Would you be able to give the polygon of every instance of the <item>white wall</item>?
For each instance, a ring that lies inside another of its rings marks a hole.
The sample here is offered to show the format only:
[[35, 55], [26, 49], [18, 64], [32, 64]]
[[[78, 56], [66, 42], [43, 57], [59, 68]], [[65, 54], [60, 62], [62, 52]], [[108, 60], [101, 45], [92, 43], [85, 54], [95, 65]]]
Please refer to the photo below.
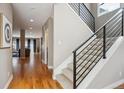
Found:
[[[9, 79], [12, 75], [12, 48], [7, 48], [9, 49], [0, 49], [0, 88], [4, 88], [6, 85]], [[2, 4], [1, 2], [0, 7], [0, 13], [2, 13], [8, 18], [10, 22], [13, 22], [12, 13], [12, 8], [10, 4]]]
[[107, 87], [112, 84], [119, 81], [124, 79], [124, 56], [123, 58], [124, 52], [124, 38], [123, 38], [120, 45], [116, 50], [112, 56], [107, 62], [102, 69], [96, 76], [95, 78], [88, 87], [89, 88], [95, 88], [95, 89]]
[[92, 31], [89, 28], [75, 13], [67, 4], [55, 4], [54, 7], [54, 36], [53, 34], [54, 38], [54, 46], [53, 44], [54, 48], [53, 50], [54, 56], [54, 68], [58, 67], [61, 64], [71, 55], [73, 50], [78, 47], [78, 46], [92, 35]]
[[42, 58], [42, 62], [45, 63], [45, 24], [42, 28], [42, 43], [41, 50]]
[[48, 34], [49, 32], [48, 45], [48, 64], [49, 68], [53, 68], [53, 32], [54, 34], [53, 29], [53, 18], [49, 18], [49, 28], [48, 26], [49, 30]]

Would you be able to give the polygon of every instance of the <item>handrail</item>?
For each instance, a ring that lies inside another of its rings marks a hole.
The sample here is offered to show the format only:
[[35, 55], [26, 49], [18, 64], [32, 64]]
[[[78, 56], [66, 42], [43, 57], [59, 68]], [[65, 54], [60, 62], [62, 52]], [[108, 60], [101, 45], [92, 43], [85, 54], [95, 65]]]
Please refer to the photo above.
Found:
[[92, 16], [94, 18], [95, 20], [95, 18], [91, 12], [86, 6], [84, 3], [82, 3]]
[[[106, 54], [107, 52], [111, 47], [117, 39], [118, 38], [121, 36], [123, 36], [123, 32], [124, 26], [123, 28], [124, 23], [123, 25], [124, 17], [124, 11], [123, 9], [119, 9], [117, 13], [112, 17], [102, 26], [93, 34], [84, 42], [73, 51], [73, 87], [74, 89], [78, 87], [80, 84], [90, 72], [99, 61], [101, 58], [105, 59], [107, 58]], [[92, 41], [90, 42], [85, 46], [84, 46], [83, 50], [81, 47], [89, 41], [90, 40]], [[77, 51], [78, 49], [78, 53]]]
[[92, 31], [95, 32], [95, 18], [91, 12], [84, 3], [69, 3], [70, 7], [74, 10], [81, 19], [82, 20], [83, 20]]
[[99, 28], [96, 32], [100, 30], [107, 24], [112, 20], [114, 19], [112, 18], [114, 18], [120, 13], [124, 10], [123, 9], [119, 9], [117, 13], [111, 18], [103, 25]]
[[107, 24], [113, 19], [120, 13], [121, 13], [123, 9], [120, 9], [115, 15], [102, 26], [92, 35], [84, 42], [73, 51], [73, 54], [75, 52], [85, 44], [95, 35], [97, 34], [95, 33], [97, 33]]

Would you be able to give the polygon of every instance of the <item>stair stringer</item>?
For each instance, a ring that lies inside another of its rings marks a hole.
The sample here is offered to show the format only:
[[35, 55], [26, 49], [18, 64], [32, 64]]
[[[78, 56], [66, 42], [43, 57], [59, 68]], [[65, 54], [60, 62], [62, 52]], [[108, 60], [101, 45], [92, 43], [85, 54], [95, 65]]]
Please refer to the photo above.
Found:
[[53, 73], [55, 73], [53, 75], [53, 79], [56, 80], [56, 75], [61, 74], [63, 69], [67, 67], [68, 64], [73, 62], [73, 54], [71, 54], [66, 60], [55, 69]]
[[[56, 75], [61, 74], [63, 69], [66, 68], [68, 67], [66, 66], [70, 63], [73, 63], [73, 53], [70, 53], [70, 56], [64, 61], [62, 62], [64, 63], [60, 64], [57, 68], [54, 68], [53, 76], [52, 76], [55, 81], [56, 79]], [[94, 37], [90, 40], [83, 46], [77, 51], [77, 53], [87, 46], [88, 44], [96, 38], [96, 35], [94, 35]]]
[[105, 59], [101, 58], [103, 59], [100, 59], [100, 60], [96, 65], [87, 76], [77, 88], [78, 89], [88, 89], [88, 88], [91, 83], [95, 78], [100, 71], [102, 70], [105, 65], [109, 60], [115, 52], [119, 46], [122, 42], [124, 38], [123, 37], [119, 37], [111, 47], [106, 54], [107, 58]]

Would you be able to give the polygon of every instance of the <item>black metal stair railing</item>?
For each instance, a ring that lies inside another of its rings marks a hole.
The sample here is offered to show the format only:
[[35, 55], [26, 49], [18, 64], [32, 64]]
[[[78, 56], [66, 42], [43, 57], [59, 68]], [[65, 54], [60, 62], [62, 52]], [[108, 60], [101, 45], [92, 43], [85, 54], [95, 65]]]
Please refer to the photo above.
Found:
[[72, 8], [80, 17], [89, 27], [94, 33], [95, 31], [95, 19], [91, 12], [89, 10], [85, 5], [84, 3], [69, 3], [69, 4]]
[[95, 66], [99, 61], [102, 57], [103, 59], [107, 58], [106, 53], [111, 47], [115, 41], [116, 41], [118, 37], [123, 36], [123, 27], [124, 13], [123, 9], [120, 9], [113, 17], [100, 28], [90, 37], [82, 44], [73, 51], [73, 87], [74, 89], [78, 87], [80, 84], [85, 78], [89, 73]]

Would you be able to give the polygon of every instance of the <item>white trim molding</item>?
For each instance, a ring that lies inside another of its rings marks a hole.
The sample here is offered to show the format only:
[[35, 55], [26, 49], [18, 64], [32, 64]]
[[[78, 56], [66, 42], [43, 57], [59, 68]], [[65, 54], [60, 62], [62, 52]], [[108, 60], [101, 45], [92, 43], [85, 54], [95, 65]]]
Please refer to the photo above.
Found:
[[55, 80], [56, 80], [56, 76], [54, 75], [52, 75], [52, 79]]
[[73, 54], [70, 55], [72, 56], [70, 56], [61, 64], [56, 68], [55, 67], [53, 74], [54, 72], [53, 77], [53, 79], [56, 79], [56, 75], [60, 74], [61, 72], [62, 74], [62, 69], [66, 68], [69, 63], [74, 62], [72, 61], [73, 59]]
[[42, 59], [42, 63], [46, 64], [48, 63], [44, 63], [46, 62]]
[[48, 66], [48, 69], [53, 69], [53, 66]]
[[11, 82], [13, 78], [13, 75], [11, 75], [8, 80], [4, 88], [5, 89], [6, 89], [10, 86], [9, 85]]

